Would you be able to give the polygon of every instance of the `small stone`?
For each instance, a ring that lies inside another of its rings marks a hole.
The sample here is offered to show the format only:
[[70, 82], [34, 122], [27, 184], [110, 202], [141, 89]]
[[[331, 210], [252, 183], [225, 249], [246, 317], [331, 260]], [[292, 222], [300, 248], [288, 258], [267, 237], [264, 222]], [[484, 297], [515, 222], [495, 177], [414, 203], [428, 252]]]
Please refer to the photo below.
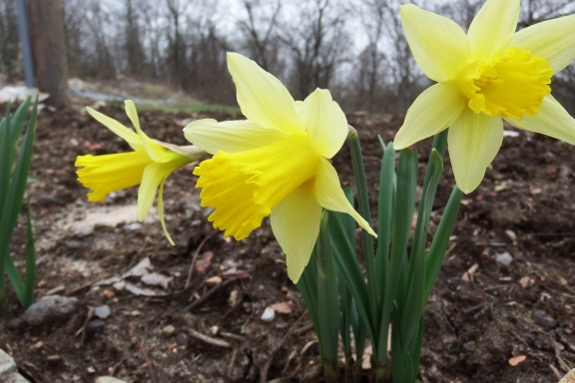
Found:
[[60, 359], [61, 359], [59, 355], [50, 355], [47, 357], [47, 361], [52, 363], [60, 361]]
[[23, 319], [30, 325], [35, 326], [49, 322], [58, 319], [63, 319], [73, 314], [78, 309], [78, 299], [74, 297], [67, 297], [54, 295], [43, 298], [39, 301], [31, 305], [23, 315]]
[[80, 227], [79, 227], [74, 231], [74, 235], [81, 238], [84, 237], [91, 235], [94, 231], [94, 225], [85, 225]]
[[124, 225], [124, 230], [131, 231], [136, 231], [141, 229], [142, 228], [142, 224], [138, 222], [134, 222], [125, 226]]
[[0, 350], [0, 381], [3, 381], [8, 378], [12, 374], [17, 372], [17, 368], [13, 358], [1, 349]]
[[127, 383], [126, 381], [118, 379], [113, 377], [107, 376], [101, 376], [96, 379], [94, 383]]
[[261, 317], [261, 320], [265, 322], [272, 322], [275, 318], [275, 313], [274, 309], [270, 307], [266, 307]]
[[38, 204], [44, 207], [48, 207], [52, 205], [58, 204], [58, 200], [53, 196], [50, 194], [42, 194], [38, 197], [37, 202]]
[[497, 255], [496, 258], [496, 262], [503, 265], [508, 266], [512, 263], [513, 259], [513, 258], [509, 253], [505, 252]]
[[104, 296], [108, 299], [110, 299], [114, 297], [115, 296], [115, 292], [111, 290], [107, 289], [102, 292]]
[[166, 325], [161, 331], [164, 336], [172, 336], [175, 331], [175, 327], [172, 325]]
[[535, 323], [545, 330], [548, 331], [555, 327], [557, 324], [556, 320], [547, 313], [546, 311], [542, 310], [535, 310], [533, 313], [533, 319]]
[[176, 336], [176, 343], [179, 345], [187, 345], [188, 341], [188, 336], [184, 333], [178, 333]]
[[65, 246], [69, 249], [77, 249], [81, 247], [83, 242], [75, 240], [70, 240], [65, 243]]
[[90, 366], [90, 367], [87, 368], [87, 372], [91, 374], [95, 373], [96, 372], [95, 368]]
[[89, 322], [86, 327], [86, 331], [90, 333], [95, 333], [99, 331], [104, 328], [105, 324], [106, 323], [102, 320], [100, 319], [96, 319]]
[[111, 314], [111, 310], [109, 306], [107, 305], [101, 305], [103, 306], [96, 307], [94, 311], [94, 315], [99, 318], [101, 319], [105, 319]]
[[451, 282], [456, 286], [458, 286], [462, 284], [463, 282], [462, 278], [458, 276], [456, 276], [451, 278]]
[[5, 326], [10, 330], [17, 330], [21, 329], [25, 326], [25, 322], [22, 319], [18, 318], [13, 318], [7, 322]]
[[38, 341], [37, 343], [32, 346], [32, 348], [37, 349], [37, 350], [42, 348], [43, 347], [43, 343], [42, 341]]
[[205, 280], [205, 284], [208, 286], [214, 286], [219, 284], [222, 283], [222, 278], [218, 276], [214, 276]]

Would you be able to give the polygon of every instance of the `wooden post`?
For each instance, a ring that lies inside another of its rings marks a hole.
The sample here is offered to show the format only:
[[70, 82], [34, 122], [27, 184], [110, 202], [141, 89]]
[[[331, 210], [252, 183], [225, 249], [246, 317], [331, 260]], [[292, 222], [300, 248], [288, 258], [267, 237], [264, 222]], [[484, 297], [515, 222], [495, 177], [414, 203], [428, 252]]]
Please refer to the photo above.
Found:
[[33, 55], [36, 83], [39, 90], [51, 94], [46, 103], [57, 108], [70, 107], [70, 102], [68, 82], [67, 57], [64, 32], [62, 8], [59, 0], [28, 0], [28, 6], [29, 24]]

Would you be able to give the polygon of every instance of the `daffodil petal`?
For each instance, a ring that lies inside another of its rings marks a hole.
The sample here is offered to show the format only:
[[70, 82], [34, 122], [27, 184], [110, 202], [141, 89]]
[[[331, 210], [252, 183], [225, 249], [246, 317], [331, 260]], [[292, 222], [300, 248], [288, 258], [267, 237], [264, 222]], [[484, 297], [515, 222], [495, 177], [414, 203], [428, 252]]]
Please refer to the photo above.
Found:
[[417, 142], [441, 132], [457, 119], [466, 105], [466, 101], [455, 84], [446, 84], [440, 83], [432, 86], [424, 91], [414, 102], [407, 112], [404, 123], [396, 135], [393, 143], [396, 150], [400, 150], [410, 146]]
[[135, 150], [143, 149], [143, 145], [137, 133], [130, 129], [125, 126], [116, 120], [109, 117], [87, 106], [86, 110], [92, 117], [105, 126], [115, 134], [122, 138], [127, 142], [129, 146]]
[[451, 163], [457, 186], [466, 194], [471, 192], [477, 188], [483, 179], [486, 169], [495, 157], [501, 145], [503, 137], [503, 124], [500, 117], [491, 117], [482, 113], [476, 114], [471, 110], [466, 108], [456, 122], [450, 126], [448, 134], [448, 147]]
[[512, 47], [517, 47], [529, 51], [536, 56], [540, 56], [550, 63], [554, 74], [559, 72], [571, 63], [575, 58], [575, 15], [571, 15], [542, 22], [521, 30], [514, 35], [510, 45]]
[[215, 119], [202, 119], [189, 123], [184, 129], [184, 134], [187, 140], [191, 142], [196, 146], [211, 154], [215, 154], [219, 151], [223, 151], [229, 153], [236, 153], [266, 146], [280, 139], [287, 137], [287, 135], [284, 131], [277, 129], [272, 126], [262, 127], [250, 121], [227, 121], [218, 123]]
[[187, 158], [183, 157], [180, 161], [172, 161], [168, 163], [152, 163], [145, 168], [142, 178], [141, 184], [138, 191], [138, 207], [137, 212], [138, 220], [141, 221], [146, 217], [155, 198], [158, 187], [170, 173], [187, 163]]
[[338, 104], [333, 100], [330, 91], [326, 90], [317, 89], [304, 100], [302, 105], [298, 108], [298, 112], [303, 123], [308, 133], [315, 150], [323, 156], [327, 158], [333, 157], [341, 148], [348, 134], [348, 124], [345, 115]]
[[426, 76], [435, 81], [440, 82], [456, 78], [460, 71], [467, 63], [467, 51], [466, 36], [462, 28], [453, 21], [437, 14], [423, 10], [412, 4], [401, 6], [401, 21], [409, 45], [416, 61]]
[[237, 100], [243, 114], [251, 121], [260, 126], [277, 128], [289, 133], [303, 129], [295, 110], [294, 100], [289, 92], [279, 80], [261, 68], [253, 61], [237, 53], [227, 53], [228, 68], [237, 87]]
[[148, 137], [143, 131], [140, 126], [139, 120], [137, 112], [135, 105], [132, 100], [125, 100], [125, 105], [126, 113], [131, 121], [136, 130], [139, 137], [143, 146], [150, 157], [153, 161], [158, 162], [167, 162], [173, 159], [173, 154], [171, 151], [167, 150], [158, 143]]
[[314, 188], [314, 194], [320, 205], [327, 209], [332, 211], [346, 213], [352, 216], [362, 228], [375, 237], [378, 237], [367, 221], [358, 213], [354, 209], [347, 199], [340, 185], [339, 179], [336, 171], [330, 163], [323, 158], [318, 167]]
[[313, 181], [308, 181], [293, 191], [273, 208], [270, 217], [271, 226], [276, 239], [286, 255], [286, 260], [288, 276], [296, 284], [309, 261], [313, 248], [319, 233], [322, 209], [316, 200], [313, 193]]
[[504, 119], [512, 125], [518, 128], [546, 135], [566, 142], [575, 146], [575, 120], [551, 95], [547, 95], [543, 100], [541, 107], [534, 116], [525, 115], [521, 121], [508, 118]]
[[158, 211], [159, 217], [164, 234], [169, 243], [173, 246], [175, 246], [175, 244], [168, 231], [165, 223], [164, 214], [163, 196], [164, 178], [160, 184], [158, 195]]
[[468, 30], [467, 37], [469, 57], [471, 62], [489, 60], [502, 54], [507, 48], [512, 39], [517, 26], [520, 8], [520, 0], [487, 0], [473, 20]]

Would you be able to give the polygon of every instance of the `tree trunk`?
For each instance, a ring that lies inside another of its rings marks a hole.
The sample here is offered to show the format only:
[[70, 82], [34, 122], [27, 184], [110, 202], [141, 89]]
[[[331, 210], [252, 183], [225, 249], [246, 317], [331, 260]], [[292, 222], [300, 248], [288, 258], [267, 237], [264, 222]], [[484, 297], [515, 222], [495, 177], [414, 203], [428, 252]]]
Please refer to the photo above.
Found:
[[67, 58], [64, 33], [62, 9], [59, 0], [28, 0], [29, 24], [36, 81], [39, 91], [49, 93], [50, 97], [46, 100], [47, 104], [57, 108], [70, 107], [70, 102], [68, 84]]

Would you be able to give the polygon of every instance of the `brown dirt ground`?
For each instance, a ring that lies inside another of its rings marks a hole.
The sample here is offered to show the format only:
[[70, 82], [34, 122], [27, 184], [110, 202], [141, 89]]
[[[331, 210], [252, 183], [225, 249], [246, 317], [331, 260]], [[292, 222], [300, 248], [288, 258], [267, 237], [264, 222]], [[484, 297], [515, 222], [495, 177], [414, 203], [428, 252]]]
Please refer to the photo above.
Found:
[[[79, 238], [62, 223], [80, 219], [95, 208], [136, 204], [137, 188], [116, 193], [102, 205], [90, 204], [74, 173], [76, 155], [112, 153], [130, 149], [126, 144], [83, 112], [72, 110], [55, 112], [44, 109], [40, 115], [31, 175], [40, 182], [29, 187], [38, 249], [37, 300], [57, 287], [60, 294], [79, 298], [80, 309], [66, 320], [37, 327], [9, 327], [9, 319], [0, 319], [0, 347], [13, 355], [21, 372], [33, 382], [92, 382], [97, 376], [112, 375], [130, 382], [259, 382], [270, 361], [267, 382], [321, 382], [317, 344], [297, 288], [287, 278], [283, 256], [270, 231], [267, 221], [244, 241], [225, 240], [205, 219], [206, 211], [199, 208], [199, 200], [190, 166], [169, 177], [165, 186], [166, 221], [177, 246], [173, 247], [165, 241], [158, 221], [145, 221], [139, 230], [123, 223], [111, 227], [98, 225], [90, 235]], [[575, 147], [546, 137], [520, 131], [518, 137], [505, 137], [503, 146], [478, 190], [464, 198], [445, 262], [425, 313], [425, 328], [419, 382], [489, 383], [496, 382], [553, 382], [575, 364], [575, 201]], [[379, 133], [389, 142], [402, 122], [394, 116], [349, 116], [362, 141], [374, 216], [381, 148], [376, 138]], [[144, 285], [136, 279], [128, 280], [135, 285], [157, 291], [156, 297], [139, 296], [110, 286], [95, 286], [103, 279], [123, 274], [147, 256], [159, 274], [173, 277], [167, 289]], [[144, 111], [139, 118], [149, 136], [177, 144], [186, 144], [181, 131], [185, 118], [200, 118], [206, 115], [166, 114]], [[178, 313], [209, 290], [204, 281], [227, 271], [246, 271], [250, 278], [231, 280], [192, 312]], [[436, 224], [454, 183], [448, 158], [439, 188], [433, 219]], [[89, 320], [90, 309], [107, 303], [112, 313], [103, 326], [83, 335], [78, 333]], [[214, 256], [204, 275], [194, 270], [190, 285], [185, 287], [191, 260], [202, 242], [201, 254], [209, 250]], [[343, 182], [352, 182], [349, 153], [346, 147], [333, 159]], [[11, 245], [12, 253], [22, 266], [25, 223], [23, 214]], [[289, 314], [278, 315], [270, 324], [259, 319], [266, 306], [289, 301]], [[534, 310], [544, 310], [557, 321], [553, 329], [543, 329], [533, 320]], [[192, 336], [192, 330], [229, 343], [230, 349], [211, 345]], [[429, 140], [418, 145], [422, 175], [430, 145]], [[123, 110], [105, 106], [101, 111], [127, 124]], [[508, 267], [495, 262], [497, 254], [508, 252], [514, 260]], [[15, 318], [22, 314], [14, 295], [9, 296]], [[509, 358], [526, 355], [526, 360], [512, 368]], [[233, 116], [210, 113], [209, 118], [227, 119]], [[175, 328], [170, 336], [161, 332], [168, 324]]]

